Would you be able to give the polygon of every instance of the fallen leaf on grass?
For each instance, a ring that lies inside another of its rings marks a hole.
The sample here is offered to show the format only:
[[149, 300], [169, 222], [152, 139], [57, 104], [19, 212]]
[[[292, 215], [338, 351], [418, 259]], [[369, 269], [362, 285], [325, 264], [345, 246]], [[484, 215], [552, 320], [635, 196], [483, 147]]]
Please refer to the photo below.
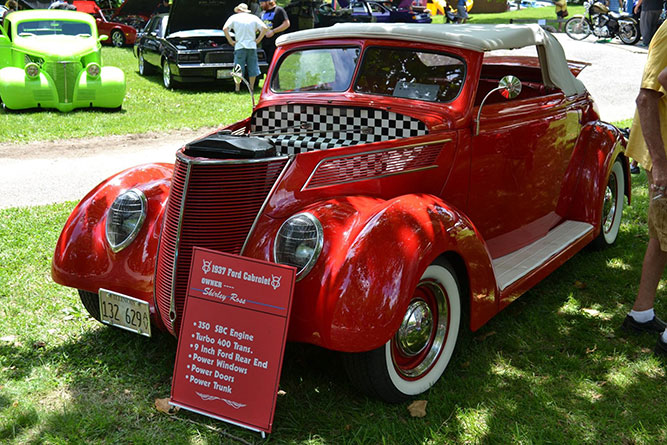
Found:
[[169, 398], [164, 398], [162, 399], [155, 399], [155, 405], [157, 410], [164, 413], [171, 415], [172, 415], [179, 411], [180, 408], [169, 404]]
[[409, 412], [412, 417], [422, 417], [426, 416], [426, 406], [428, 402], [425, 400], [416, 400], [410, 404], [407, 408]]
[[483, 334], [475, 338], [475, 340], [479, 341], [483, 341], [487, 339], [487, 338], [496, 334], [496, 332], [494, 331], [490, 331], [490, 332]]
[[593, 345], [595, 346], [591, 349], [590, 348], [586, 348], [586, 354], [589, 354], [596, 351], [597, 349], [597, 345]]
[[33, 346], [34, 349], [38, 349], [43, 348], [47, 345], [46, 344], [44, 341], [35, 341], [32, 346]]
[[586, 283], [582, 282], [578, 280], [577, 279], [574, 283], [574, 287], [578, 289], [584, 289], [587, 287]]
[[600, 312], [597, 310], [589, 308], [584, 308], [586, 309], [582, 309], [582, 311], [594, 317], [596, 317], [600, 316]]
[[286, 395], [286, 392], [284, 390], [280, 390], [276, 393], [280, 396], [282, 396]]

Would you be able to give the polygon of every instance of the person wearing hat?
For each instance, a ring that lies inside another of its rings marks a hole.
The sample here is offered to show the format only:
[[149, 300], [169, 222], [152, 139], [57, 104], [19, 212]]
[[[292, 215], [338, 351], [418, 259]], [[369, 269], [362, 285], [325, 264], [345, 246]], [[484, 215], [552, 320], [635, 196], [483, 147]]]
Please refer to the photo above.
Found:
[[265, 24], [269, 29], [267, 32], [262, 46], [266, 54], [267, 62], [271, 63], [276, 47], [275, 42], [278, 35], [286, 30], [290, 27], [290, 22], [286, 11], [281, 7], [276, 5], [275, 0], [260, 0], [260, 6], [263, 10], [262, 19]]
[[[223, 26], [223, 30], [228, 41], [234, 48], [234, 66], [240, 65], [243, 71], [247, 73], [251, 90], [253, 90], [256, 77], [260, 74], [259, 65], [257, 55], [257, 46], [263, 39], [267, 31], [266, 25], [256, 16], [251, 13], [246, 3], [241, 3], [233, 9], [235, 14], [229, 17]], [[240, 83], [235, 85], [237, 93], [239, 91]], [[233, 31], [234, 37], [232, 38], [230, 31]]]

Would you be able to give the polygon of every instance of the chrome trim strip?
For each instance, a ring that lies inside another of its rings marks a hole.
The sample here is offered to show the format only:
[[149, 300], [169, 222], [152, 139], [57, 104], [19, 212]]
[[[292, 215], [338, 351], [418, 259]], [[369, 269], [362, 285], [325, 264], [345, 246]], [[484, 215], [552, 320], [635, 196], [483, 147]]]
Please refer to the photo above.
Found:
[[[325, 158], [318, 162], [300, 191], [304, 191], [308, 189], [308, 186], [320, 166], [326, 162], [338, 159], [351, 158], [356, 156], [365, 155], [412, 148], [422, 146], [427, 146], [452, 142], [452, 138], [445, 139], [428, 142], [411, 144], [390, 148], [364, 152], [336, 156]], [[379, 178], [401, 174], [420, 171], [435, 168], [438, 166], [434, 165], [414, 169], [406, 170], [368, 177], [363, 179], [357, 179], [346, 181], [336, 183], [338, 184], [342, 184], [375, 178]], [[320, 187], [312, 187], [316, 189]]]
[[288, 160], [285, 165], [283, 169], [277, 178], [269, 192], [264, 202], [260, 208], [250, 229], [242, 247], [240, 251], [240, 255], [243, 256], [249, 240], [255, 229], [258, 222], [260, 216], [264, 211], [269, 201], [278, 185], [281, 181], [286, 173], [288, 167], [292, 164], [294, 160], [294, 156], [288, 156]]
[[[158, 303], [157, 296], [157, 280], [158, 266], [160, 254], [161, 247], [163, 238], [162, 238], [164, 227], [165, 220], [167, 216], [166, 213], [166, 208], [169, 204], [169, 197], [168, 195], [165, 205], [163, 209], [163, 214], [162, 221], [160, 227], [160, 234], [156, 251], [155, 270], [153, 277], [154, 282], [153, 285], [153, 301], [157, 319], [162, 320]], [[172, 176], [173, 179], [173, 173]]]
[[182, 152], [182, 150], [178, 150], [176, 154], [177, 158], [188, 164], [199, 165], [226, 164], [234, 164], [257, 163], [265, 163], [275, 161], [288, 159], [290, 157], [286, 155], [269, 158], [253, 159], [234, 159], [218, 160], [194, 158], [187, 155]]
[[172, 271], [172, 280], [170, 294], [170, 310], [169, 317], [172, 324], [172, 329], [175, 331], [174, 323], [176, 319], [175, 294], [175, 289], [177, 274], [178, 249], [179, 249], [184, 209], [189, 185], [189, 180], [191, 172], [191, 164], [188, 163], [184, 183], [183, 194], [181, 198], [177, 230], [176, 234], [174, 250], [174, 255]]

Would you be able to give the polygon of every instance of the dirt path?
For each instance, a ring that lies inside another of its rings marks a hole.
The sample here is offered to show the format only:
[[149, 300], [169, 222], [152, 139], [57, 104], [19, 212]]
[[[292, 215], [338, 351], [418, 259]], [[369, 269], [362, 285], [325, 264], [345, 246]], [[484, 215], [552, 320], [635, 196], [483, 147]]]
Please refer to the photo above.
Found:
[[0, 208], [29, 206], [80, 199], [102, 180], [126, 168], [144, 163], [157, 162], [166, 162], [173, 163], [176, 150], [186, 143], [213, 130], [212, 128], [203, 128], [198, 130], [184, 130], [165, 133], [154, 133], [67, 140], [33, 142], [25, 144], [0, 144]]

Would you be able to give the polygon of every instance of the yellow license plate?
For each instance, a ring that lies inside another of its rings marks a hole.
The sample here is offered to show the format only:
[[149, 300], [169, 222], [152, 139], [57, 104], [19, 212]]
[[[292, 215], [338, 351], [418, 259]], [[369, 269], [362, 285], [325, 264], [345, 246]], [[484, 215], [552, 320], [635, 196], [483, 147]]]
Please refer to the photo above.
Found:
[[100, 317], [102, 322], [116, 327], [149, 337], [151, 336], [151, 327], [149, 306], [147, 302], [125, 295], [104, 289], [99, 289], [99, 301]]

